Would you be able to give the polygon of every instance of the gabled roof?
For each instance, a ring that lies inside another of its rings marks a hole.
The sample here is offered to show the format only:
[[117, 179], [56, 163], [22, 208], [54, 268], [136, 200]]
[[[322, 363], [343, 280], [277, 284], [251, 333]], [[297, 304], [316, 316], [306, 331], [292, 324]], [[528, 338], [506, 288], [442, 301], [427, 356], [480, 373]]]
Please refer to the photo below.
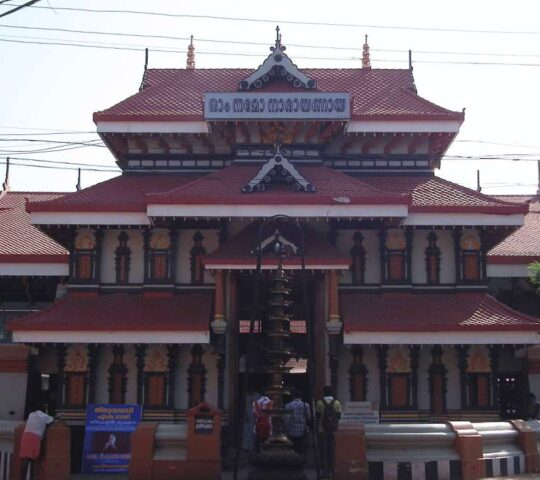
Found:
[[505, 201], [522, 205], [528, 205], [529, 211], [525, 216], [523, 225], [488, 252], [488, 263], [493, 264], [528, 264], [536, 261], [540, 261], [540, 195], [532, 196], [498, 196], [498, 198]]
[[[238, 83], [248, 77], [254, 71], [250, 69], [221, 69], [150, 69], [146, 72], [141, 91], [105, 110], [94, 113], [94, 122], [131, 120], [152, 121], [186, 121], [203, 120], [203, 94], [210, 92], [238, 92]], [[339, 92], [350, 93], [352, 99], [351, 120], [463, 120], [463, 113], [451, 111], [434, 104], [416, 94], [412, 72], [404, 69], [302, 69], [303, 73], [317, 82], [316, 92]], [[262, 92], [281, 91], [299, 91], [287, 83], [270, 83], [257, 90]]]
[[355, 178], [349, 176], [327, 167], [319, 166], [298, 166], [297, 168], [303, 178], [315, 186], [315, 192], [309, 193], [294, 192], [290, 185], [273, 185], [263, 192], [242, 193], [242, 188], [259, 172], [260, 166], [233, 166], [215, 172], [169, 191], [147, 195], [147, 204], [205, 204], [220, 204], [225, 205], [238, 204], [261, 205], [333, 205], [341, 203], [375, 205], [387, 204], [394, 205], [408, 205], [410, 201], [409, 195], [393, 192], [386, 192]]
[[[204, 257], [203, 262], [207, 268], [229, 268], [233, 269], [238, 268], [254, 269], [256, 265], [256, 256], [253, 252], [257, 246], [257, 241], [259, 225], [251, 224], [236, 235], [228, 239], [226, 243], [210, 254]], [[351, 256], [344, 255], [322, 238], [311, 228], [304, 226], [304, 237], [305, 259], [306, 268], [310, 268], [326, 266], [347, 269], [351, 263]], [[274, 255], [263, 251], [262, 266], [276, 266], [278, 262]], [[284, 260], [285, 269], [292, 266], [297, 267], [302, 263], [298, 254]], [[276, 225], [268, 225], [263, 234], [263, 240], [274, 232]], [[298, 235], [296, 229], [289, 229], [291, 233]], [[293, 245], [300, 247], [296, 238]]]
[[493, 196], [486, 195], [436, 176], [406, 176], [386, 175], [384, 176], [362, 176], [362, 181], [376, 188], [391, 192], [407, 193], [412, 195], [412, 203], [408, 212], [430, 212], [481, 213], [502, 214], [527, 213], [526, 205], [505, 201]]
[[42, 310], [10, 322], [9, 327], [12, 331], [169, 331], [208, 331], [212, 306], [212, 292], [188, 292], [174, 295], [170, 297], [146, 297], [141, 294], [120, 293], [99, 295], [94, 297], [84, 297], [71, 294]]
[[109, 180], [102, 182], [79, 191], [67, 194], [61, 197], [30, 200], [27, 210], [35, 212], [146, 212], [146, 199], [145, 194], [149, 192], [161, 192], [170, 190], [193, 180], [193, 177], [172, 174], [162, 175], [133, 175], [125, 174]]
[[340, 305], [344, 323], [344, 332], [461, 332], [484, 331], [540, 331], [540, 320], [520, 313], [501, 303], [486, 293], [362, 293], [351, 291], [340, 292]]
[[68, 251], [44, 233], [31, 225], [30, 214], [25, 211], [26, 201], [50, 201], [64, 197], [64, 193], [11, 192], [10, 192], [0, 194], [0, 263], [68, 263]]

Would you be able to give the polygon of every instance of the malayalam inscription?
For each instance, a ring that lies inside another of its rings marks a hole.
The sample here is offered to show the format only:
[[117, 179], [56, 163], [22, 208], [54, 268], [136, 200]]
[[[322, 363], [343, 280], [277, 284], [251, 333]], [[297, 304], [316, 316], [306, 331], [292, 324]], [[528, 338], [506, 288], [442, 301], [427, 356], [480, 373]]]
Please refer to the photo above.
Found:
[[348, 120], [350, 116], [350, 95], [346, 93], [329, 92], [325, 93], [318, 92], [302, 93], [284, 93], [280, 92], [266, 93], [207, 93], [204, 97], [204, 106], [205, 118], [209, 120], [250, 119], [339, 119]]

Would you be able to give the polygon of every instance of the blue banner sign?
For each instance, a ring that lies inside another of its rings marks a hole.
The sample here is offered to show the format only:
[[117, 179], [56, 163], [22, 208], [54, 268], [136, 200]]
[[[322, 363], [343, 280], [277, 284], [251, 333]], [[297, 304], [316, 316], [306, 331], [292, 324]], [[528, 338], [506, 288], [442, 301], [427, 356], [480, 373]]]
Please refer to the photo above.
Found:
[[142, 417], [141, 405], [132, 404], [121, 405], [107, 404], [89, 404], [87, 408], [83, 455], [83, 464], [82, 473], [127, 473], [131, 456], [131, 434], [136, 428]]

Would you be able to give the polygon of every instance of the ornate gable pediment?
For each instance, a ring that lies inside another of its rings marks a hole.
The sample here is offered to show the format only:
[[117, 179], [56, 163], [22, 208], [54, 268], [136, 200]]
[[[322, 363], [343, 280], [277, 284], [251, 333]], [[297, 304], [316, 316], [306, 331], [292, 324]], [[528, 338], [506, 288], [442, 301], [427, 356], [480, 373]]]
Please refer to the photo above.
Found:
[[281, 35], [279, 32], [279, 27], [276, 27], [276, 39], [275, 46], [270, 47], [271, 53], [257, 70], [240, 82], [238, 86], [239, 90], [249, 90], [253, 88], [261, 88], [273, 79], [283, 79], [296, 88], [315, 89], [317, 85], [316, 81], [301, 72], [298, 68], [285, 53], [286, 48], [281, 42]]
[[264, 253], [275, 250], [275, 245], [278, 243], [290, 252], [295, 255], [299, 252], [299, 247], [285, 237], [283, 235], [277, 228], [274, 233], [261, 242], [261, 249]]
[[242, 189], [242, 193], [248, 193], [256, 191], [262, 192], [266, 190], [267, 185], [276, 184], [291, 184], [293, 190], [299, 192], [307, 192], [311, 193], [315, 192], [315, 187], [309, 181], [305, 179], [289, 160], [282, 155], [277, 145], [275, 154], [265, 163], [257, 173]]

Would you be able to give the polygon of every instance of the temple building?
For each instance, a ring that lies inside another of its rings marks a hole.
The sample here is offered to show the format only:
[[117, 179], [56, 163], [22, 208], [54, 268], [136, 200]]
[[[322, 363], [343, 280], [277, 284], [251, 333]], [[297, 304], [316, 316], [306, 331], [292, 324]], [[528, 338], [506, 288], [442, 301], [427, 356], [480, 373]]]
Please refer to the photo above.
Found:
[[[483, 194], [435, 176], [443, 155], [458, 134], [465, 113], [446, 109], [419, 96], [411, 69], [378, 69], [371, 66], [367, 38], [360, 68], [300, 68], [288, 57], [279, 32], [270, 53], [257, 69], [196, 69], [194, 48], [191, 44], [185, 69], [146, 69], [138, 93], [93, 116], [98, 132], [122, 170], [121, 176], [66, 195], [5, 194], [0, 200], [0, 216], [6, 203], [19, 205], [18, 218], [32, 216], [16, 237], [25, 238], [29, 229], [43, 240], [44, 253], [12, 239], [22, 249], [18, 272], [0, 257], [1, 289], [12, 288], [8, 276], [52, 278], [68, 292], [47, 307], [9, 322], [13, 343], [30, 346], [29, 389], [40, 390], [51, 410], [62, 411], [75, 432], [83, 425], [87, 403], [142, 403], [145, 420], [182, 421], [188, 408], [204, 400], [223, 410], [232, 439], [246, 361], [259, 244], [262, 251], [261, 278], [267, 286], [267, 273], [277, 267], [272, 246], [278, 241], [291, 251], [283, 266], [292, 277], [293, 319], [290, 332], [299, 358], [293, 359], [286, 381], [310, 393], [306, 364], [310, 352], [307, 331], [312, 328], [316, 396], [330, 383], [341, 401], [375, 401], [382, 422], [509, 418], [521, 415], [530, 383], [538, 387], [540, 319], [506, 306], [488, 291], [489, 276], [514, 277], [513, 240], [532, 214], [524, 201]], [[253, 388], [262, 386], [261, 357], [256, 355], [249, 368]], [[31, 270], [27, 263], [51, 266]], [[526, 255], [519, 257], [524, 265], [531, 259]]]

